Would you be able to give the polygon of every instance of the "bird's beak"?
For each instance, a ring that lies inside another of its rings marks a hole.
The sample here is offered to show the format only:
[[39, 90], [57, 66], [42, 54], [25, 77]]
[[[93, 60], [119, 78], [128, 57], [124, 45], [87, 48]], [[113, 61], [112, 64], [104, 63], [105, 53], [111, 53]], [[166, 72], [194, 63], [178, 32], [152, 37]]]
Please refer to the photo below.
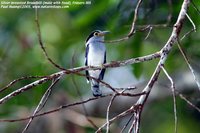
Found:
[[108, 31], [103, 31], [98, 34], [99, 36], [103, 36], [111, 32]]

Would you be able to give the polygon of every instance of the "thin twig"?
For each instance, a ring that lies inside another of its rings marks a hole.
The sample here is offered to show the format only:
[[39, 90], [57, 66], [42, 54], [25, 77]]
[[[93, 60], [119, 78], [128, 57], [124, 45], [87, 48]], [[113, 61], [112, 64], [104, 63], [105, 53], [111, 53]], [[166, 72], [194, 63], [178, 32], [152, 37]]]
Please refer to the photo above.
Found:
[[147, 35], [144, 40], [146, 40], [149, 36], [153, 28], [154, 27], [149, 27], [149, 30]]
[[[79, 72], [87, 70], [97, 70], [102, 69], [102, 67], [82, 66], [83, 67], [78, 67], [65, 70], [63, 70], [59, 72], [52, 74], [43, 78], [33, 82], [14, 91], [6, 96], [0, 99], [0, 104], [4, 103], [15, 96], [21, 94], [21, 93], [46, 82], [56, 78], [67, 74], [76, 74], [80, 76], [85, 76], [85, 74], [83, 74], [79, 73]], [[128, 65], [142, 62], [149, 61], [153, 59], [159, 58], [160, 56], [160, 52], [156, 52], [156, 53], [148, 55], [141, 57], [134, 58], [122, 61], [117, 61], [109, 63], [104, 64], [103, 67], [106, 68], [111, 68], [124, 66]], [[115, 92], [118, 92], [115, 89], [108, 84], [100, 80], [99, 82], [103, 83], [106, 86]], [[97, 80], [99, 80], [93, 77], [89, 77]], [[121, 95], [123, 95], [122, 93]]]
[[48, 111], [42, 112], [44, 113], [36, 114], [37, 115], [33, 116], [32, 115], [27, 117], [16, 119], [0, 119], [0, 122], [14, 122], [27, 120], [31, 118], [35, 118], [37, 117], [46, 115], [60, 111], [63, 109], [64, 109], [75, 106], [80, 105], [84, 103], [88, 103], [88, 102], [103, 98], [110, 96], [112, 95], [103, 95], [105, 96], [95, 97], [89, 98], [85, 100], [77, 102], [72, 103], [65, 105], [63, 105], [54, 109]]
[[182, 40], [191, 33], [194, 32], [196, 32], [196, 27], [194, 23], [187, 13], [186, 11], [185, 13], [187, 17], [191, 23], [193, 27], [193, 29], [192, 29], [185, 34], [184, 34], [180, 40]]
[[[130, 128], [129, 129], [128, 133], [132, 133], [136, 122], [134, 119], [133, 121]], [[136, 117], [135, 115], [134, 117]], [[135, 132], [135, 131], [134, 130], [134, 132]]]
[[[132, 107], [123, 112], [117, 115], [111, 119], [109, 121], [110, 124], [116, 120], [118, 119], [126, 116], [134, 111], [136, 107]], [[105, 126], [107, 126], [108, 123], [107, 122], [100, 127], [99, 128], [95, 133], [97, 133], [102, 130]]]
[[176, 99], [175, 90], [175, 85], [173, 80], [169, 75], [163, 66], [162, 65], [162, 69], [165, 74], [171, 83], [171, 85], [173, 97], [174, 112], [174, 117], [175, 127], [174, 132], [177, 133], [177, 126], [178, 122], [177, 111]]
[[191, 107], [195, 109], [200, 113], [200, 108], [199, 108], [196, 106], [191, 102], [184, 96], [182, 94], [178, 93], [179, 97], [188, 103]]
[[192, 29], [186, 33], [182, 36], [180, 40], [182, 40], [187, 36], [193, 32], [194, 32], [194, 29]]
[[[167, 58], [168, 54], [172, 48], [172, 47], [178, 38], [180, 32], [185, 18], [188, 6], [190, 2], [189, 0], [184, 0], [179, 16], [176, 23], [174, 24], [174, 28], [170, 37], [168, 41], [165, 45], [160, 51], [160, 52], [155, 53], [150, 56], [146, 56], [132, 59], [124, 61], [118, 61], [110, 63], [104, 64], [103, 67], [106, 68], [119, 67], [131, 64], [142, 62], [153, 59], [160, 58], [160, 60], [152, 76], [142, 93], [134, 94], [127, 93], [115, 91], [115, 88], [106, 83], [103, 84], [106, 86], [115, 92], [116, 92], [116, 96], [120, 95], [133, 96], [140, 96], [140, 97], [136, 104], [134, 105], [129, 109], [110, 119], [107, 117], [108, 118], [106, 123], [100, 127], [97, 131], [98, 131], [112, 123], [112, 122], [129, 114], [134, 113], [134, 120], [131, 127], [129, 131], [133, 131], [132, 130], [134, 126], [134, 129], [135, 133], [139, 133], [140, 120], [142, 109], [154, 84], [157, 80], [161, 70]], [[41, 48], [44, 52], [45, 56], [48, 60], [52, 64], [57, 68], [64, 70], [53, 74], [36, 81], [25, 86], [19, 89], [0, 99], [0, 104], [1, 104], [7, 101], [13, 97], [33, 87], [46, 82], [62, 76], [67, 74], [71, 74], [84, 75], [78, 72], [91, 69], [95, 70], [98, 69], [102, 69], [102, 67], [83, 67], [68, 69], [67, 70], [61, 67], [52, 61], [49, 57], [45, 49], [42, 41], [40, 27], [38, 17], [37, 8], [36, 11], [36, 21], [38, 32], [38, 38]], [[13, 120], [0, 120], [0, 122], [8, 122], [20, 121], [34, 118], [40, 116], [56, 112], [69, 107], [78, 105], [86, 103], [93, 100], [99, 99], [105, 97], [110, 96], [112, 95], [104, 95], [106, 96], [96, 97], [92, 98], [71, 104], [60, 106], [61, 107], [39, 114], [34, 115], [36, 116], [30, 116], [26, 118], [17, 119]], [[120, 39], [122, 40], [126, 40], [132, 36], [135, 32], [136, 31], [135, 26], [136, 21], [139, 7], [142, 1], [143, 0], [138, 0], [137, 6], [136, 6], [134, 18], [132, 24], [131, 29], [127, 37]], [[112, 103], [113, 102], [110, 102], [110, 107]], [[89, 77], [92, 78], [94, 77]]]
[[193, 27], [194, 31], [195, 33], [196, 31], [196, 27], [194, 23], [190, 17], [187, 13], [185, 13], [187, 17], [191, 23]]
[[[85, 114], [85, 117], [90, 124], [96, 129], [98, 129], [97, 125], [88, 117], [88, 113], [86, 108], [84, 103], [83, 105], [82, 103], [83, 110]], [[81, 94], [79, 86], [78, 86], [74, 77], [74, 75], [72, 75], [72, 81], [76, 90], [77, 93], [81, 101], [83, 101], [83, 98]], [[72, 61], [71, 66], [74, 67], [75, 61], [75, 53], [76, 53], [75, 51], [72, 57]]]
[[[169, 53], [174, 45], [178, 38], [183, 25], [184, 21], [186, 17], [186, 13], [189, 6], [190, 1], [188, 0], [184, 0], [180, 11], [179, 14], [178, 18], [175, 24], [174, 23], [174, 27], [170, 37], [165, 45], [161, 50], [160, 53], [161, 53], [161, 57], [159, 63], [158, 63], [156, 68], [148, 83], [144, 89], [143, 88], [143, 92], [146, 92], [146, 95], [141, 95], [137, 102], [136, 105], [141, 105], [143, 107], [146, 102], [149, 95], [152, 89], [154, 84], [157, 80], [160, 74], [161, 68], [164, 65]], [[136, 119], [135, 129], [134, 128], [135, 133], [138, 133], [139, 131], [139, 125], [137, 124], [141, 124], [139, 122], [140, 119], [137, 119], [137, 116], [133, 119]], [[141, 112], [140, 110], [138, 115], [138, 111], [136, 114], [140, 117], [142, 110], [141, 108]]]
[[132, 133], [135, 125], [136, 123], [136, 118], [135, 120], [136, 116], [135, 113], [133, 113], [134, 119], [132, 122], [132, 123], [129, 129], [128, 133]]
[[[90, 124], [96, 129], [98, 129], [97, 125], [88, 117], [88, 113], [86, 108], [84, 103], [83, 105], [82, 103], [83, 110], [85, 114], [85, 117]], [[83, 97], [82, 97], [78, 87], [75, 80], [74, 81], [74, 77], [72, 77], [72, 82], [73, 82], [78, 95], [79, 95], [81, 101], [83, 101]]]
[[28, 79], [41, 78], [48, 77], [46, 76], [28, 76], [24, 77], [21, 77], [12, 81], [7, 85], [0, 90], [0, 94], [1, 93], [6, 90], [13, 85], [22, 80]]
[[37, 31], [38, 40], [41, 48], [45, 56], [50, 63], [55, 67], [61, 70], [66, 70], [66, 69], [62, 67], [57, 64], [49, 57], [47, 52], [45, 48], [43, 43], [42, 38], [40, 27], [39, 19], [38, 10], [39, 9], [35, 8], [35, 19]]
[[139, 8], [142, 2], [142, 0], [138, 0], [134, 13], [134, 17], [133, 19], [131, 28], [127, 36], [123, 37], [119, 39], [113, 40], [108, 40], [103, 42], [108, 43], [116, 43], [127, 40], [135, 33], [138, 31], [143, 31], [149, 29], [150, 29], [145, 39], [146, 40], [149, 35], [150, 31], [154, 28], [164, 28], [169, 27], [169, 25], [171, 21], [173, 9], [172, 8], [172, 1], [170, 0], [168, 0], [169, 10], [169, 12], [166, 23], [162, 24], [151, 24], [145, 25], [139, 26], [141, 25], [136, 26], [138, 27], [137, 30], [135, 25], [138, 17]]
[[169, 11], [168, 9], [169, 13], [167, 19], [166, 25], [169, 25], [170, 23], [171, 22], [173, 9], [172, 0], [168, 0]]
[[169, 53], [174, 45], [176, 41], [177, 40], [183, 25], [184, 21], [186, 17], [185, 12], [187, 11], [190, 1], [188, 0], [184, 0], [184, 1], [181, 8], [178, 18], [175, 24], [174, 23], [174, 27], [170, 37], [165, 45], [161, 50], [160, 53], [161, 53], [161, 57], [159, 63], [158, 63], [156, 68], [148, 83], [144, 89], [143, 92], [146, 92], [147, 94], [140, 97], [137, 103], [137, 104], [141, 104], [143, 105], [147, 99], [150, 92], [154, 84], [157, 80], [160, 73], [161, 67], [162, 66], [163, 66], [167, 58]]
[[142, 2], [142, 0], [138, 0], [134, 13], [134, 16], [132, 24], [131, 29], [128, 35], [129, 38], [132, 36], [135, 31], [135, 26], [138, 16], [139, 8]]
[[[172, 10], [173, 12], [172, 5], [172, 1], [170, 0], [168, 0], [169, 10], [169, 12], [166, 23], [164, 24], [151, 24], [144, 26], [146, 25], [138, 26], [139, 27], [142, 29], [136, 29], [136, 31], [143, 31], [149, 29], [147, 34], [144, 40], [146, 40], [149, 36], [153, 28], [164, 28], [168, 27], [171, 21], [172, 15]], [[142, 27], [144, 28], [141, 28]]]
[[[25, 118], [13, 119], [0, 119], [0, 122], [12, 122], [23, 121], [28, 119], [37, 117], [42, 116], [53, 113], [57, 112], [63, 109], [69, 108], [70, 107], [75, 106], [89, 102], [95, 100], [103, 98], [110, 96], [112, 96], [112, 94], [107, 94], [109, 95], [105, 95], [98, 97], [89, 98], [89, 99], [77, 102], [66, 105], [63, 105], [59, 107], [45, 112], [38, 114], [37, 114], [33, 117], [34, 116], [23, 117]], [[144, 93], [136, 93], [135, 96], [140, 96], [146, 94]], [[132, 108], [131, 106], [131, 110], [134, 110], [133, 106]], [[123, 114], [122, 115], [121, 113], [119, 117], [123, 116]], [[121, 94], [116, 94], [119, 95]], [[117, 118], [112, 118], [115, 119]]]
[[111, 99], [107, 108], [107, 113], [106, 118], [107, 124], [106, 133], [109, 133], [110, 129], [109, 117], [110, 109], [111, 106], [113, 102], [117, 95], [118, 94], [114, 94]]
[[21, 94], [21, 93], [30, 89], [34, 87], [44, 83], [55, 78], [57, 78], [64, 75], [65, 73], [65, 71], [61, 71], [61, 72], [54, 74], [44, 78], [38, 80], [31, 83], [16, 90], [11, 93], [0, 99], [0, 104], [2, 104], [9, 100], [10, 99], [16, 96], [17, 95]]
[[193, 76], [195, 82], [196, 82], [197, 86], [199, 89], [200, 92], [200, 83], [198, 79], [195, 71], [192, 67], [189, 60], [186, 55], [186, 54], [182, 48], [181, 47], [180, 41], [178, 40], [177, 39], [177, 44], [180, 51], [184, 58], [184, 59], [188, 66]]
[[193, 1], [194, 0], [191, 0], [192, 5], [193, 7], [198, 13], [200, 16], [200, 11]]
[[43, 108], [47, 101], [52, 91], [53, 86], [58, 82], [60, 78], [56, 78], [58, 79], [55, 79], [46, 91], [40, 101], [38, 105], [34, 111], [33, 115], [32, 113], [32, 119], [31, 117], [28, 123], [27, 123], [25, 128], [23, 129], [22, 133], [25, 133], [33, 120], [34, 116], [40, 111], [41, 111], [42, 107]]
[[134, 114], [132, 114], [127, 123], [126, 122], [126, 126], [125, 124], [124, 126], [120, 132], [120, 133], [124, 133], [123, 132], [129, 124], [133, 118], [134, 116]]
[[126, 36], [116, 40], [106, 41], [104, 42], [109, 43], [115, 43], [127, 40], [134, 35], [136, 29], [135, 25], [138, 17], [139, 8], [142, 2], [142, 0], [138, 0], [136, 7], [134, 11], [134, 16], [131, 27], [129, 32]]

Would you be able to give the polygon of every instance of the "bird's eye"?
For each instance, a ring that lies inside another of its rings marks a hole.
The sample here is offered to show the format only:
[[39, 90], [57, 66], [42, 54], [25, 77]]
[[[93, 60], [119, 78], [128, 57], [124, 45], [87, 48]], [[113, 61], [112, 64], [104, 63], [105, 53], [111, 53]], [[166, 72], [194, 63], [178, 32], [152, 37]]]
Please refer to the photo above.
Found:
[[98, 36], [98, 32], [95, 32], [94, 35], [97, 36]]

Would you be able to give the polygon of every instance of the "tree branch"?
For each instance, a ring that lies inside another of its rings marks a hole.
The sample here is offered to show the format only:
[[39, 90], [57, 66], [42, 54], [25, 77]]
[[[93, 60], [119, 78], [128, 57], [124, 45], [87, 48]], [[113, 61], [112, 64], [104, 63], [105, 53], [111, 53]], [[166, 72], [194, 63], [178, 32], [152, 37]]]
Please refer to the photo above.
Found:
[[22, 80], [30, 79], [43, 78], [48, 77], [46, 76], [28, 76], [24, 77], [21, 77], [12, 81], [7, 85], [0, 90], [0, 94], [1, 93], [6, 90], [13, 85]]
[[[61, 77], [64, 75], [69, 74], [76, 74], [81, 76], [85, 76], [84, 74], [80, 74], [79, 72], [91, 69], [93, 70], [102, 69], [102, 67], [82, 66], [84, 67], [79, 67], [63, 70], [61, 71], [50, 75], [38, 80], [31, 83], [14, 91], [6, 96], [0, 99], [0, 104], [4, 103], [15, 96], [21, 94], [21, 93], [30, 89], [41, 84], [46, 83], [46, 82], [56, 78]], [[110, 68], [119, 67], [127, 65], [129, 65], [142, 62], [147, 61], [158, 58], [160, 57], [160, 53], [156, 52], [156, 53], [141, 57], [135, 58], [130, 59], [122, 61], [117, 61], [109, 63], [104, 64], [103, 67], [106, 68]], [[111, 86], [102, 81], [99, 81], [104, 84], [108, 87], [110, 88], [110, 86], [112, 90], [115, 91]]]
[[[164, 64], [168, 56], [168, 55], [175, 43], [178, 39], [178, 37], [182, 28], [182, 26], [186, 17], [186, 13], [189, 6], [190, 1], [188, 0], [184, 0], [184, 1], [181, 8], [178, 18], [175, 24], [174, 25], [173, 30], [170, 37], [165, 45], [161, 50], [160, 53], [161, 53], [161, 57], [159, 63], [158, 63], [156, 68], [148, 83], [144, 89], [143, 92], [146, 92], [146, 95], [144, 95], [140, 96], [139, 100], [137, 101], [136, 105], [141, 105], [141, 108], [143, 108], [145, 103], [154, 84], [157, 80], [159, 76], [162, 66], [164, 66]], [[138, 133], [139, 131], [138, 124], [140, 120], [140, 118], [134, 117], [134, 118], [136, 121], [135, 130], [136, 128], [135, 133]], [[136, 116], [140, 116], [142, 109], [138, 111], [136, 109]]]
[[175, 84], [173, 80], [169, 75], [163, 66], [162, 65], [162, 69], [165, 74], [169, 80], [171, 84], [172, 93], [173, 97], [174, 112], [174, 116], [175, 128], [174, 132], [177, 133], [177, 122], [178, 124], [177, 111], [176, 99], [175, 90]]
[[110, 128], [109, 119], [110, 108], [113, 102], [117, 95], [118, 94], [114, 94], [111, 99], [107, 108], [107, 113], [106, 118], [107, 124], [106, 133], [109, 133], [110, 132]]
[[161, 70], [161, 68], [164, 64], [167, 58], [169, 53], [177, 40], [181, 30], [186, 16], [185, 11], [186, 13], [189, 5], [190, 0], [184, 0], [184, 1], [177, 20], [175, 24], [174, 23], [174, 27], [170, 37], [165, 45], [161, 50], [160, 53], [161, 53], [161, 57], [159, 63], [158, 63], [156, 68], [151, 78], [146, 86], [143, 91], [147, 93], [146, 95], [140, 97], [137, 103], [138, 104], [144, 104], [154, 84], [157, 80]]
[[66, 69], [62, 67], [57, 64], [49, 57], [47, 52], [45, 48], [43, 43], [42, 38], [40, 27], [39, 18], [38, 14], [38, 10], [39, 9], [35, 8], [35, 19], [37, 30], [37, 34], [39, 43], [42, 50], [45, 56], [50, 63], [55, 67], [61, 70], [65, 70]]
[[125, 37], [115, 40], [109, 41], [104, 41], [107, 43], [114, 43], [123, 41], [127, 40], [134, 35], [136, 29], [135, 26], [138, 16], [138, 12], [140, 11], [138, 11], [141, 4], [143, 0], [138, 0], [136, 7], [134, 11], [134, 18], [133, 19], [131, 28], [129, 32]]
[[43, 108], [47, 101], [52, 91], [53, 86], [55, 86], [55, 85], [59, 80], [61, 78], [56, 78], [58, 79], [55, 79], [46, 91], [42, 98], [41, 99], [38, 105], [34, 111], [33, 115], [32, 113], [32, 119], [31, 117], [28, 123], [27, 123], [25, 128], [23, 129], [22, 133], [25, 133], [33, 120], [34, 116], [39, 112], [40, 112], [42, 108]]

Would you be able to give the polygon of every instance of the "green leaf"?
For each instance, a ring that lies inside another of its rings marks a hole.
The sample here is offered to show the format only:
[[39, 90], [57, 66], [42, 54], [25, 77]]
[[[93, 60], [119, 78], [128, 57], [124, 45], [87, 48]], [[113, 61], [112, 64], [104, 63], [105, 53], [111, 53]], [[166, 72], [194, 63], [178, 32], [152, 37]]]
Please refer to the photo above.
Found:
[[[141, 56], [142, 48], [142, 35], [140, 33], [136, 33], [138, 34], [135, 34], [132, 42], [131, 43], [133, 53], [133, 57], [137, 57]], [[140, 78], [140, 77], [142, 73], [142, 64], [140, 63], [136, 64], [134, 64], [133, 67], [133, 72], [136, 78]]]

